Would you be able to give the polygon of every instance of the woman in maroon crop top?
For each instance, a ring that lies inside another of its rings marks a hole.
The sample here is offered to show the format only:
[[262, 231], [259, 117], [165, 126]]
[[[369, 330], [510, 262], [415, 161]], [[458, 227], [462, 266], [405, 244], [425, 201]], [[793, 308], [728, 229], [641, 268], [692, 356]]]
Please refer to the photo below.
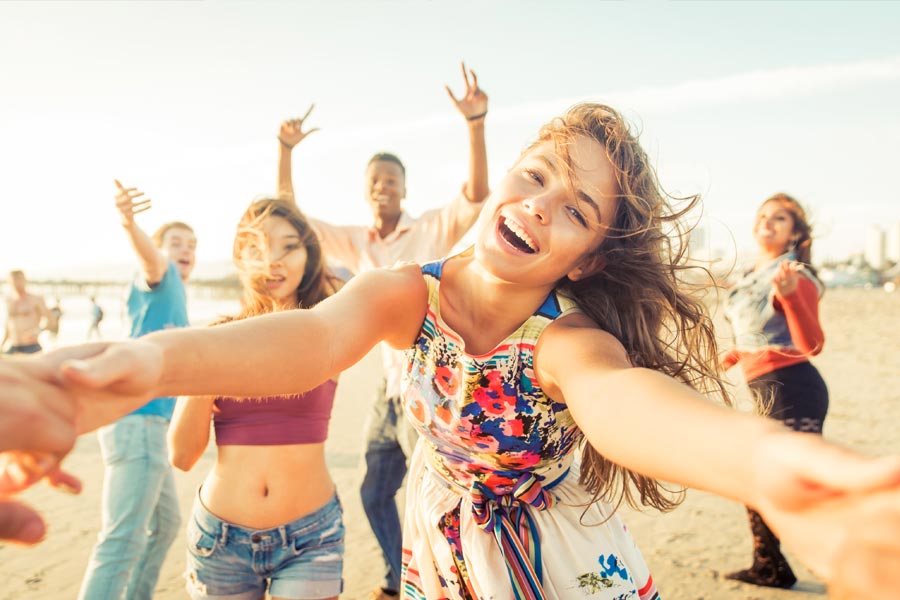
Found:
[[[343, 531], [340, 506], [325, 462], [324, 443], [337, 381], [330, 380], [304, 394], [246, 399], [216, 397], [180, 398], [168, 433], [172, 465], [184, 470], [192, 468], [207, 447], [211, 420], [215, 426], [218, 454], [216, 465], [201, 486], [188, 527], [187, 588], [192, 598], [233, 597], [311, 599], [336, 598], [341, 590]], [[268, 199], [254, 202], [241, 217], [232, 252], [244, 290], [240, 315], [219, 321], [226, 322], [269, 312], [311, 307], [335, 292], [341, 281], [327, 272], [319, 243], [307, 221], [291, 203]]]

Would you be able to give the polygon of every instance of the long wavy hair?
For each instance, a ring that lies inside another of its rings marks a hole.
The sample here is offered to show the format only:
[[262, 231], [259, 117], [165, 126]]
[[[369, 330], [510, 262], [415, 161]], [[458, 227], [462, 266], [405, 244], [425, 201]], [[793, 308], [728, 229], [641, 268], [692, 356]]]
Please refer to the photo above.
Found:
[[763, 206], [771, 202], [776, 202], [791, 215], [793, 222], [793, 232], [799, 236], [792, 248], [797, 255], [797, 260], [811, 266], [812, 228], [804, 208], [796, 199], [785, 193], [777, 193], [762, 203], [759, 208], [761, 210]]
[[[310, 308], [337, 291], [342, 282], [327, 269], [318, 238], [308, 221], [293, 202], [275, 198], [265, 198], [252, 202], [240, 219], [233, 245], [233, 262], [237, 268], [242, 285], [241, 311], [237, 315], [220, 319], [215, 324], [238, 320], [278, 310], [278, 304], [265, 288], [265, 278], [268, 266], [265, 259], [268, 243], [261, 226], [268, 218], [277, 217], [285, 219], [298, 233], [302, 246], [306, 249], [307, 259], [302, 279], [295, 293], [300, 308]], [[246, 252], [251, 245], [256, 251]]]
[[[713, 282], [707, 270], [688, 264], [688, 227], [683, 217], [701, 201], [698, 195], [676, 198], [663, 191], [647, 156], [626, 120], [615, 110], [602, 104], [582, 103], [546, 124], [531, 147], [551, 140], [563, 166], [566, 184], [572, 186], [574, 174], [569, 148], [575, 138], [583, 135], [600, 143], [615, 172], [617, 187], [617, 207], [612, 225], [594, 257], [603, 268], [592, 275], [575, 281], [564, 278], [556, 289], [574, 300], [583, 312], [622, 343], [632, 364], [664, 373], [705, 394], [712, 394], [731, 404], [719, 371], [717, 347], [711, 318], [699, 292], [708, 289]], [[617, 506], [625, 500], [631, 507], [642, 505], [670, 511], [684, 499], [683, 489], [671, 490], [658, 481], [615, 464], [585, 442], [580, 477], [595, 501], [601, 499]], [[686, 277], [691, 272], [702, 275], [701, 279]], [[683, 207], [673, 208], [676, 201]]]

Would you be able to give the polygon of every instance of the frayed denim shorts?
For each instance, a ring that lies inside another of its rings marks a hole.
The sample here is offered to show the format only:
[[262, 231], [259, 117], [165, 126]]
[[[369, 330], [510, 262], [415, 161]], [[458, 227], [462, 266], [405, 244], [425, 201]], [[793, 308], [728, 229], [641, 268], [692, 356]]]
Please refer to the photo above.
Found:
[[344, 529], [341, 506], [337, 494], [323, 506], [312, 513], [278, 527], [264, 530], [254, 530], [223, 521], [208, 511], [197, 495], [187, 530], [187, 569], [185, 574], [187, 590], [192, 599], [258, 600], [267, 591], [272, 596], [298, 600], [328, 598], [339, 595], [342, 590], [342, 571], [344, 547]]

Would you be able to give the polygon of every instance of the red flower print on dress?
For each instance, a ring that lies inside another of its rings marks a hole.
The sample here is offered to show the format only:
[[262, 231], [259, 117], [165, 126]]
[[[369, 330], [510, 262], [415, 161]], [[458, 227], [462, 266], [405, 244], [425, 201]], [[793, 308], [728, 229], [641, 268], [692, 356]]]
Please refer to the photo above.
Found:
[[511, 437], [518, 437], [523, 435], [524, 425], [521, 419], [511, 419], [513, 420], [508, 420], [501, 423], [501, 428], [504, 434]]
[[489, 371], [482, 376], [487, 380], [487, 387], [478, 387], [472, 392], [472, 396], [484, 412], [492, 416], [501, 416], [514, 414], [517, 398], [514, 389], [507, 390], [501, 375], [498, 371]]
[[437, 390], [443, 397], [450, 398], [456, 397], [459, 390], [459, 381], [454, 369], [446, 366], [437, 366], [435, 370], [434, 380], [434, 384]]
[[515, 480], [507, 476], [496, 473], [491, 473], [484, 478], [482, 482], [488, 488], [496, 493], [503, 493], [510, 489], [516, 482]]

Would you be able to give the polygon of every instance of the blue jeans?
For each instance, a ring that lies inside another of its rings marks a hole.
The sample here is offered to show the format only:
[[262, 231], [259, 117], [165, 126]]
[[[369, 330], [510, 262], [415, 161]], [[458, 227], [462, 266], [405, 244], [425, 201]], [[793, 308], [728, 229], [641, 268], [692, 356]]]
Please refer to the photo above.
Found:
[[382, 551], [386, 567], [386, 572], [382, 587], [389, 590], [398, 591], [400, 587], [402, 544], [402, 530], [396, 502], [396, 495], [403, 482], [407, 470], [408, 460], [414, 447], [416, 434], [404, 416], [401, 399], [397, 397], [386, 398], [383, 387], [373, 405], [367, 424], [365, 460], [367, 469], [361, 488], [362, 503], [371, 528]]
[[255, 530], [223, 521], [206, 509], [198, 495], [187, 531], [187, 592], [193, 600], [223, 599], [232, 600], [257, 600], [264, 597], [268, 585], [268, 593], [273, 597], [296, 599], [317, 599], [338, 596], [342, 590], [342, 574], [344, 543], [344, 530], [341, 505], [336, 495], [319, 509], [283, 525], [265, 530]]
[[168, 462], [166, 439], [168, 421], [162, 417], [149, 415], [129, 415], [98, 431], [102, 457], [106, 466], [102, 494], [102, 526], [86, 571], [79, 596], [82, 600], [151, 599], [167, 550], [177, 535], [180, 525], [179, 507], [172, 470]]

